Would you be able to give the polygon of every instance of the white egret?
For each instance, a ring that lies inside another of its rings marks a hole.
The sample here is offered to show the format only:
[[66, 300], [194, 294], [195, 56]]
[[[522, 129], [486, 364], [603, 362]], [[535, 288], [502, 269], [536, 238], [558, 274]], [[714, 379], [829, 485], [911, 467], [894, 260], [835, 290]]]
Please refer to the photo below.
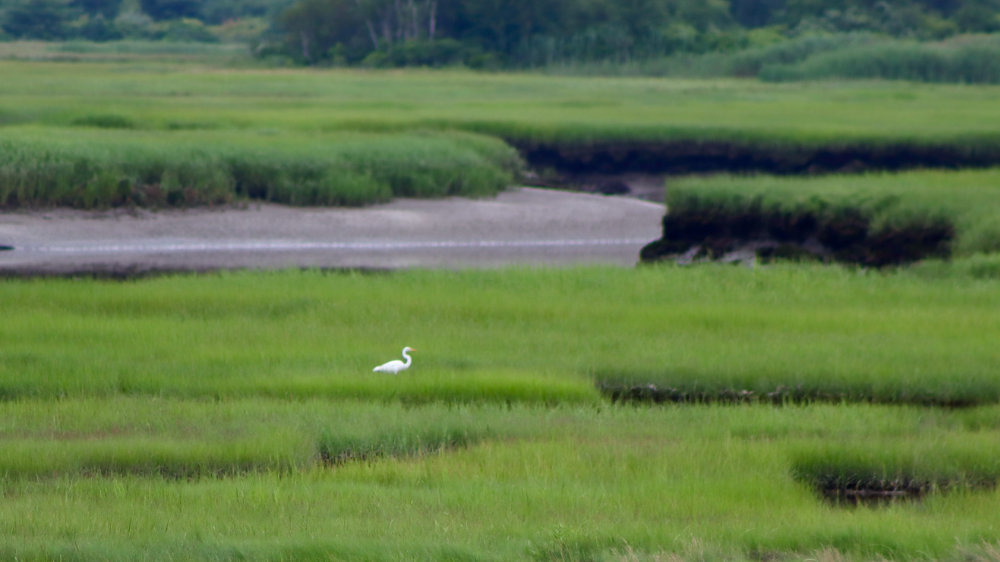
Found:
[[374, 368], [372, 372], [379, 372], [397, 374], [401, 371], [408, 369], [412, 362], [409, 353], [416, 350], [410, 347], [403, 347], [402, 354], [406, 361], [395, 360], [387, 362]]

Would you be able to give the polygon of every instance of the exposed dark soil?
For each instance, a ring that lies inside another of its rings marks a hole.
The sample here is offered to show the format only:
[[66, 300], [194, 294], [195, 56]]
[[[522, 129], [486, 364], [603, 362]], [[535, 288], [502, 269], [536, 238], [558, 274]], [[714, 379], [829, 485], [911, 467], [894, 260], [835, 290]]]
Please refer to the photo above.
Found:
[[859, 212], [848, 209], [826, 217], [810, 213], [780, 213], [757, 209], [737, 213], [716, 208], [708, 208], [692, 211], [676, 210], [663, 218], [663, 236], [643, 248], [640, 253], [641, 261], [648, 262], [669, 259], [685, 261], [710, 260], [734, 261], [727, 259], [735, 256], [742, 259], [748, 256], [763, 260], [786, 259], [805, 259], [856, 264], [877, 267], [905, 264], [932, 257], [949, 257], [955, 233], [954, 227], [944, 220], [924, 221], [877, 229], [873, 228], [870, 219]]
[[560, 173], [549, 170], [544, 173], [528, 172], [522, 179], [524, 184], [558, 189], [605, 195], [621, 195], [648, 201], [663, 203], [665, 195], [666, 174], [635, 172], [609, 173]]
[[934, 493], [947, 492], [958, 487], [975, 490], [990, 490], [996, 487], [996, 480], [988, 479], [960, 484], [950, 481], [937, 482], [906, 477], [887, 479], [872, 476], [867, 478], [859, 478], [852, 481], [841, 481], [836, 478], [819, 478], [810, 483], [823, 499], [834, 505], [842, 507], [879, 507], [902, 501], [916, 501]]
[[601, 381], [598, 385], [599, 392], [613, 402], [659, 404], [709, 404], [713, 403], [732, 404], [753, 403], [780, 404], [825, 403], [842, 403], [901, 404], [948, 408], [964, 408], [979, 405], [983, 402], [970, 398], [950, 398], [931, 395], [865, 396], [843, 392], [834, 392], [805, 388], [800, 385], [792, 386], [780, 385], [773, 390], [764, 392], [737, 388], [705, 390], [697, 390], [651, 384], [626, 384]]
[[[918, 167], [943, 168], [981, 167], [1000, 164], [1000, 145], [984, 144], [973, 146], [950, 144], [848, 144], [821, 146], [797, 146], [765, 143], [679, 140], [675, 141], [601, 141], [581, 143], [540, 142], [511, 139], [534, 172], [527, 180], [534, 184], [608, 194], [623, 194], [662, 202], [665, 178], [669, 175], [718, 172], [732, 173], [751, 172], [786, 174], [856, 173], [871, 170], [899, 170]], [[826, 218], [807, 213], [787, 214], [759, 211], [736, 214], [715, 209], [702, 209], [697, 212], [673, 211], [663, 219], [663, 236], [642, 249], [640, 259], [645, 262], [673, 259], [683, 262], [794, 259], [850, 263], [878, 267], [911, 263], [925, 258], [949, 256], [955, 228], [945, 221], [914, 223], [892, 228], [873, 229], [870, 219], [857, 212], [844, 211]]]
[[[673, 387], [661, 387], [653, 384], [635, 385], [626, 385], [601, 383], [598, 390], [613, 402], [653, 403], [657, 404], [672, 403], [676, 404], [741, 403], [761, 402], [782, 403], [790, 401], [802, 401], [804, 397], [799, 396], [785, 387], [781, 387], [770, 393], [761, 394], [745, 389], [727, 389], [716, 391], [697, 391], [680, 389]], [[828, 399], [840, 401], [842, 397], [831, 395]]]
[[816, 488], [821, 496], [827, 501], [835, 505], [845, 507], [857, 507], [861, 506], [872, 507], [888, 505], [900, 501], [910, 501], [922, 499], [928, 493], [928, 488], [917, 484], [905, 484], [886, 483], [886, 485], [866, 487], [840, 487], [834, 486]]
[[[159, 277], [202, 274], [211, 275], [226, 272], [232, 272], [262, 270], [264, 268], [244, 267], [228, 267], [208, 265], [160, 266], [155, 264], [115, 263], [86, 263], [84, 264], [71, 264], [43, 265], [13, 269], [0, 268], [0, 280], [9, 279], [69, 279], [115, 281], [135, 281]], [[296, 269], [306, 272], [317, 272], [329, 274], [354, 274], [373, 275], [386, 274], [392, 271], [387, 268], [343, 267], [299, 267], [286, 269]]]
[[600, 141], [576, 143], [543, 142], [519, 139], [508, 139], [509, 143], [516, 147], [530, 167], [536, 170], [549, 170], [559, 175], [644, 173], [651, 174], [681, 174], [715, 172], [756, 172], [776, 174], [850, 173], [871, 170], [900, 170], [920, 167], [934, 168], [986, 167], [1000, 164], [1000, 145], [987, 144], [973, 147], [954, 144], [846, 144], [806, 146], [781, 145], [758, 142], [677, 140], [669, 141]]

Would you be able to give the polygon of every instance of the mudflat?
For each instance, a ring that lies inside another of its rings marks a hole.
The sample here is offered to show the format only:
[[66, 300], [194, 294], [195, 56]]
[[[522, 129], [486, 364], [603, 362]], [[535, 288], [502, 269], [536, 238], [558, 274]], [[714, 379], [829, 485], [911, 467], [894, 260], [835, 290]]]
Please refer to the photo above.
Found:
[[220, 269], [337, 268], [393, 269], [417, 267], [440, 268], [490, 267], [513, 265], [544, 265], [607, 264], [630, 266], [637, 263], [639, 248], [660, 236], [664, 205], [636, 199], [521, 187], [508, 190], [494, 198], [398, 199], [386, 204], [360, 208], [300, 208], [252, 202], [240, 206], [157, 211], [139, 210], [85, 211], [63, 209], [19, 211], [0, 214], [0, 275], [128, 275], [168, 271], [206, 271]]

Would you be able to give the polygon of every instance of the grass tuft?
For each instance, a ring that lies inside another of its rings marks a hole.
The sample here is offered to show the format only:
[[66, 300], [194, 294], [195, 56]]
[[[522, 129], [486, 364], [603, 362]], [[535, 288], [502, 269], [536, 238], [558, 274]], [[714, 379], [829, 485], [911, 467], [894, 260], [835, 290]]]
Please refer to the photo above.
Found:
[[851, 443], [816, 443], [802, 447], [793, 454], [792, 473], [795, 478], [811, 486], [825, 498], [837, 503], [862, 504], [872, 502], [882, 503], [898, 499], [918, 499], [932, 493], [995, 488], [1000, 477], [997, 445], [992, 434], [965, 434], [960, 440], [950, 435], [922, 435], [918, 438], [884, 440], [866, 439]]

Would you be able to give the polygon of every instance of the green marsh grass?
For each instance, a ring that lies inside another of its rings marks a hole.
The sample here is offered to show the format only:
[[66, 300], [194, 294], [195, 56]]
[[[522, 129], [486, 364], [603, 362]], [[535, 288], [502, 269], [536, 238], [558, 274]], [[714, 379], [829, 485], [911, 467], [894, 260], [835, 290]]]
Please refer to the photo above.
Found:
[[115, 113], [143, 128], [160, 129], [175, 127], [239, 129], [269, 128], [288, 131], [391, 130], [422, 128], [464, 129], [520, 140], [583, 142], [602, 140], [745, 140], [766, 144], [789, 144], [915, 141], [977, 146], [997, 136], [992, 124], [998, 117], [995, 86], [925, 85], [918, 89], [906, 84], [871, 82], [833, 82], [817, 84], [765, 84], [750, 80], [570, 77], [529, 74], [489, 74], [451, 70], [376, 71], [336, 69], [220, 69], [204, 65], [156, 64], [48, 63], [1, 61], [0, 66], [0, 81], [5, 121], [65, 126], [86, 115]]
[[[459, 558], [478, 560], [619, 559], [626, 551], [643, 559], [678, 554], [685, 558], [755, 559], [762, 555], [798, 558], [827, 549], [850, 559], [958, 559], [977, 549], [988, 550], [1000, 524], [995, 507], [997, 490], [958, 491], [876, 509], [843, 510], [828, 505], [794, 474], [795, 461], [811, 442], [951, 440], [997, 441], [996, 406], [962, 412], [904, 407], [848, 405], [640, 408], [507, 406], [487, 405], [456, 408], [436, 403], [415, 408], [319, 401], [292, 402], [267, 399], [194, 403], [148, 398], [5, 404], [20, 431], [59, 440], [66, 437], [52, 431], [81, 425], [93, 431], [115, 422], [125, 428], [150, 422], [166, 436], [174, 433], [172, 416], [190, 417], [194, 433], [216, 433], [244, 426], [312, 433], [325, 426], [363, 440], [385, 441], [374, 428], [384, 427], [416, 435], [438, 424], [489, 427], [491, 432], [459, 447], [435, 447], [332, 465], [317, 463], [287, 471], [272, 469], [178, 479], [129, 473], [92, 477], [70, 472], [35, 478], [4, 479], [0, 523], [5, 530], [2, 551], [5, 556], [52, 559], [73, 551], [75, 559], [139, 559], [152, 553], [158, 558], [263, 559], [338, 557], [382, 560]], [[946, 447], [929, 463], [961, 465], [966, 460]], [[93, 411], [95, 403], [113, 406], [94, 423], [71, 412]], [[992, 430], [970, 427], [969, 417], [992, 420]]]
[[508, 142], [527, 153], [552, 153], [583, 166], [637, 151], [656, 163], [677, 152], [741, 155], [733, 166], [755, 161], [765, 169], [794, 170], [828, 152], [872, 156], [871, 166], [909, 166], [926, 161], [984, 166], [999, 161], [997, 86], [926, 85], [917, 90], [905, 84], [874, 82], [770, 84], [738, 79], [603, 78], [417, 70], [391, 71], [221, 68], [217, 65], [155, 61], [117, 62], [29, 62], [0, 60], [0, 131], [5, 139], [1, 204], [9, 207], [30, 204], [93, 206], [121, 204], [207, 204], [250, 193], [293, 204], [352, 205], [383, 201], [389, 197], [496, 193], [498, 184], [514, 182], [520, 166]]
[[149, 206], [183, 206], [226, 203], [242, 197], [298, 205], [360, 205], [386, 201], [393, 197], [441, 197], [451, 195], [482, 196], [495, 194], [510, 185], [521, 164], [515, 152], [498, 140], [462, 132], [416, 132], [389, 134], [349, 132], [323, 136], [213, 131], [162, 132], [26, 127], [0, 128], [0, 206], [9, 207], [58, 205], [91, 208], [130, 204]]
[[[954, 559], [993, 551], [999, 528], [995, 450], [998, 432], [996, 282], [954, 271], [946, 277], [901, 271], [881, 274], [838, 268], [777, 266], [751, 270], [735, 267], [470, 271], [413, 271], [384, 275], [271, 272], [162, 277], [122, 283], [59, 279], [8, 280], [0, 285], [0, 388], [0, 467], [2, 556], [34, 559], [237, 559], [340, 558], [386, 560], [500, 560], [806, 557], [831, 552], [846, 559], [897, 558]], [[970, 409], [849, 404], [634, 407], [609, 404], [597, 395], [596, 383], [614, 374], [621, 381], [709, 388], [762, 388], [794, 383], [845, 393], [846, 401], [971, 400], [988, 404]], [[810, 475], [825, 471], [873, 478], [901, 474], [934, 481], [934, 490], [919, 501], [847, 510], [826, 503]], [[418, 347], [413, 368], [395, 377], [370, 373], [371, 366], [396, 355], [403, 343]]]
[[76, 475], [140, 475], [171, 479], [237, 475], [252, 472], [288, 473], [316, 467], [384, 457], [403, 457], [468, 446], [484, 440], [534, 435], [550, 414], [543, 409], [508, 417], [505, 407], [473, 405], [415, 408], [396, 403], [373, 403], [314, 399], [244, 398], [223, 401], [123, 396], [116, 397], [54, 400], [21, 400], [0, 404], [5, 417], [0, 429], [0, 475], [7, 480], [33, 480]]
[[[8, 281], [0, 285], [0, 335], [6, 343], [0, 355], [0, 394], [8, 398], [131, 394], [197, 397], [317, 397], [401, 401], [592, 403], [598, 399], [597, 385], [654, 385], [708, 394], [747, 390], [762, 396], [781, 387], [798, 389], [805, 397], [900, 403], [968, 404], [1000, 401], [1000, 379], [996, 374], [999, 294], [994, 281], [958, 276], [941, 277], [900, 272], [880, 274], [837, 268], [778, 266], [754, 269], [721, 266], [699, 268], [653, 267], [630, 271], [604, 268], [446, 272], [413, 271], [388, 276], [307, 272], [241, 273], [150, 279], [124, 283], [60, 280]], [[373, 376], [371, 367], [397, 356], [403, 344], [419, 348], [410, 376]]]
[[966, 277], [971, 278], [1000, 280], [1000, 254], [986, 254], [978, 253], [970, 256], [947, 261], [939, 260], [930, 260], [914, 265], [911, 269], [915, 274], [932, 278]]

